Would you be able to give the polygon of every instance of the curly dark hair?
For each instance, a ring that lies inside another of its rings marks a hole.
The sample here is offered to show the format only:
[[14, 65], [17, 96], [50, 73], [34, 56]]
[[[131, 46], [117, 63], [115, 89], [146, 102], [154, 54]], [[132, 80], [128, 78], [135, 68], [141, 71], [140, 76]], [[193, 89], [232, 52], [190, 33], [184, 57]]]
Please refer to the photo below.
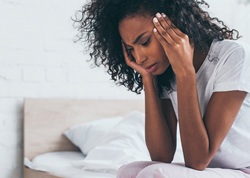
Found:
[[[77, 11], [75, 19], [73, 18], [75, 26], [78, 30], [77, 41], [87, 42], [87, 50], [90, 50], [90, 59], [93, 59], [96, 66], [104, 65], [107, 69], [107, 73], [111, 75], [111, 79], [117, 83], [115, 84], [123, 85], [130, 90], [139, 94], [143, 88], [141, 75], [128, 66], [125, 61], [122, 50], [121, 39], [118, 29], [119, 22], [127, 17], [132, 17], [135, 15], [150, 15], [154, 16], [157, 12], [165, 13], [173, 23], [178, 28], [184, 33], [188, 35], [191, 40], [194, 44], [195, 49], [203, 51], [208, 50], [213, 40], [234, 39], [239, 39], [239, 34], [237, 30], [230, 30], [222, 21], [217, 18], [213, 18], [200, 6], [204, 5], [209, 6], [205, 1], [201, 0], [92, 0], [83, 6], [81, 10]], [[171, 92], [171, 81], [174, 80], [174, 74], [170, 65], [163, 74], [157, 77], [158, 94], [161, 95], [164, 88], [165, 89]]]

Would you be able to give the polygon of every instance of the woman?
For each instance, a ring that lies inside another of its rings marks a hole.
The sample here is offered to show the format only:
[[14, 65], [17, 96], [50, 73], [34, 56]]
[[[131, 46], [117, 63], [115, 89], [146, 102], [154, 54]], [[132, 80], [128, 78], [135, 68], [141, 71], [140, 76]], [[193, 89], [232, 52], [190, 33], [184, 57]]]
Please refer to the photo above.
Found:
[[[134, 92], [139, 93], [143, 88], [145, 92], [145, 130], [146, 144], [153, 162], [139, 162], [131, 163], [120, 168], [117, 174], [118, 178], [137, 177], [166, 177], [170, 178], [217, 177], [233, 178], [240, 177], [249, 178], [248, 169], [250, 165], [250, 123], [249, 119], [250, 111], [250, 75], [248, 71], [250, 67], [250, 49], [248, 45], [235, 41], [239, 38], [238, 31], [229, 29], [222, 21], [212, 17], [202, 9], [201, 5], [208, 5], [204, 1], [192, 0], [111, 0], [93, 0], [80, 11], [82, 16], [74, 21], [79, 24], [79, 40], [87, 41], [91, 50], [91, 57], [97, 66], [102, 65], [108, 67], [108, 72], [113, 80]], [[185, 165], [171, 164], [176, 148], [176, 140], [177, 122], [179, 126]]]

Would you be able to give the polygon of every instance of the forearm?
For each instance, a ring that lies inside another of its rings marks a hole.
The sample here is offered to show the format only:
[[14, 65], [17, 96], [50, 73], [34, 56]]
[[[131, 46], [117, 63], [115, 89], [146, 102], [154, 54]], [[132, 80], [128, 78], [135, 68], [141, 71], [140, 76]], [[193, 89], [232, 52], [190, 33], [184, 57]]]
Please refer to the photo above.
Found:
[[156, 87], [154, 86], [154, 82], [152, 77], [144, 79], [143, 84], [144, 82], [145, 96], [145, 116], [146, 114], [145, 128], [146, 143], [151, 156], [152, 160], [157, 161], [168, 162], [168, 163], [172, 161], [175, 151], [175, 140], [173, 140], [170, 131], [169, 127], [167, 124], [163, 114], [159, 99], [157, 93]]
[[180, 132], [183, 150], [185, 162], [186, 166], [201, 170], [205, 168], [209, 162], [211, 157], [209, 150], [210, 145], [209, 144], [209, 140], [207, 132], [201, 114], [199, 105], [198, 94], [196, 84], [196, 77], [194, 71], [185, 75], [176, 77], [177, 85], [178, 109], [179, 120]]

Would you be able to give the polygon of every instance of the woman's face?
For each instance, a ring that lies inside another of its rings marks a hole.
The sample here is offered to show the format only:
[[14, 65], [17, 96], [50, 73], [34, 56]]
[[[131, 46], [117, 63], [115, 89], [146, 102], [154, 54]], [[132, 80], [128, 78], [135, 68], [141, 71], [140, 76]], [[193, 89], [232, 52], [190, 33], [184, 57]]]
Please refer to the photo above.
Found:
[[154, 25], [152, 21], [153, 16], [145, 16], [138, 15], [126, 18], [122, 20], [119, 24], [119, 32], [121, 36], [123, 42], [124, 42], [128, 52], [132, 55], [136, 63], [141, 66], [149, 72], [154, 76], [162, 74], [169, 66], [169, 62], [164, 50], [162, 46], [158, 40], [155, 36], [153, 31]]

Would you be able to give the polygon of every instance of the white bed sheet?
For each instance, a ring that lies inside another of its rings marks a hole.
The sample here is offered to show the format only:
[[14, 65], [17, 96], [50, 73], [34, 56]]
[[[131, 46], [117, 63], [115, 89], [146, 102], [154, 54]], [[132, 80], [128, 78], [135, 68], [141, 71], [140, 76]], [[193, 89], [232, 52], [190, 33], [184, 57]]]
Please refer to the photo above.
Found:
[[[32, 161], [27, 158], [24, 159], [24, 164], [29, 168], [35, 170], [47, 172], [53, 175], [64, 178], [115, 178], [116, 176], [116, 169], [101, 169], [97, 165], [96, 169], [85, 169], [81, 166], [81, 162], [84, 161], [85, 157], [81, 152], [69, 151], [66, 151], [62, 152], [51, 152], [43, 154], [36, 156]], [[177, 151], [173, 162], [179, 162], [177, 163], [183, 162], [183, 158], [181, 157], [181, 153]], [[102, 166], [106, 163], [100, 162], [100, 165]]]
[[70, 151], [64, 152], [51, 152], [39, 155], [40, 156], [35, 157], [32, 161], [27, 158], [25, 158], [24, 162], [25, 166], [29, 167], [30, 169], [47, 172], [53, 175], [64, 178], [115, 178], [116, 171], [115, 170], [111, 170], [105, 169], [104, 170], [96, 169], [89, 170], [83, 169], [75, 164], [79, 161], [84, 160], [85, 156], [80, 152]]

